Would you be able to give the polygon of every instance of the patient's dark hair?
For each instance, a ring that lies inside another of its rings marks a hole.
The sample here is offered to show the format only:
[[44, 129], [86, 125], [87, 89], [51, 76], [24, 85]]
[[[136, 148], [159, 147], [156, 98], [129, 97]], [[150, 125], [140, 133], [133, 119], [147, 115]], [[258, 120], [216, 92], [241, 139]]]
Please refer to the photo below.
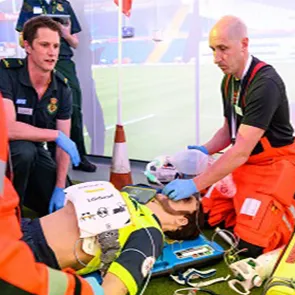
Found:
[[200, 202], [198, 210], [196, 210], [192, 213], [188, 214], [185, 214], [184, 217], [188, 219], [188, 223], [184, 226], [182, 226], [182, 228], [175, 231], [166, 231], [165, 234], [169, 239], [180, 240], [192, 240], [197, 238], [200, 234], [201, 229], [203, 229], [204, 225], [204, 215], [202, 206], [201, 202]]

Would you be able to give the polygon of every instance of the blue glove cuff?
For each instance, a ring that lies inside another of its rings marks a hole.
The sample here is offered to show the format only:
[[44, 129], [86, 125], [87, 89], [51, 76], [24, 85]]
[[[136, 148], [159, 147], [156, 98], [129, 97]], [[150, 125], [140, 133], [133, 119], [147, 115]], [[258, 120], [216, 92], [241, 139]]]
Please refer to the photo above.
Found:
[[85, 278], [83, 278], [87, 281], [91, 287], [95, 295], [104, 295], [104, 290], [101, 285], [100, 285], [95, 277], [89, 276]]
[[200, 149], [199, 150], [204, 153], [204, 154], [209, 155], [209, 153], [208, 149], [204, 146], [200, 146]]
[[196, 184], [195, 183], [193, 179], [189, 179], [191, 187], [191, 190], [192, 194], [196, 193], [200, 192], [199, 191]]
[[55, 186], [53, 194], [54, 193], [58, 191], [59, 193], [59, 191], [63, 191], [64, 189], [57, 186]]
[[55, 141], [57, 144], [60, 139], [62, 135], [62, 133], [59, 129], [58, 134], [58, 135]]
[[74, 166], [78, 166], [81, 160], [80, 161], [80, 156], [75, 143], [67, 136], [61, 131], [59, 129], [58, 134], [58, 136], [55, 141], [58, 146], [69, 155]]
[[209, 155], [209, 152], [205, 146], [190, 145], [186, 147], [189, 149], [195, 149], [200, 151], [207, 155]]

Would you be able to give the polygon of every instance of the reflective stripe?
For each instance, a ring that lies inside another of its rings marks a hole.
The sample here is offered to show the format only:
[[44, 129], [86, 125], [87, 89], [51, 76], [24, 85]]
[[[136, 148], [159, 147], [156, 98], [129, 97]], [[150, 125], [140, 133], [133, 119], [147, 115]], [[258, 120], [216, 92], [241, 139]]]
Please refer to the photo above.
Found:
[[2, 196], [4, 191], [4, 180], [6, 168], [6, 163], [4, 161], [0, 160], [0, 196]]
[[117, 262], [113, 262], [108, 270], [108, 271], [116, 276], [118, 276], [120, 273], [120, 280], [124, 283], [128, 290], [130, 295], [134, 295], [137, 294], [138, 288], [137, 283], [135, 279], [130, 272]]
[[285, 214], [284, 214], [282, 218], [282, 219], [285, 223], [287, 227], [289, 230], [290, 231], [291, 231], [292, 233], [293, 229]]
[[294, 220], [295, 220], [295, 207], [292, 205], [288, 208], [291, 213]]
[[49, 274], [49, 278], [48, 295], [65, 295], [68, 285], [68, 279], [66, 274], [60, 271], [55, 270], [50, 268], [48, 268]]

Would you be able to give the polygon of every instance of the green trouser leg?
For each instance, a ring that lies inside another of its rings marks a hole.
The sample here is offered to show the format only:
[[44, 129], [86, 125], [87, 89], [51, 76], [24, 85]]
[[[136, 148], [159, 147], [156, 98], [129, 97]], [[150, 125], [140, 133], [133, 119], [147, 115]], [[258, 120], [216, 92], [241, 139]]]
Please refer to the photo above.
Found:
[[64, 60], [62, 59], [57, 62], [56, 66], [56, 70], [63, 74], [68, 80], [69, 86], [71, 87], [73, 99], [72, 115], [71, 120], [71, 133], [70, 138], [76, 143], [80, 156], [86, 155], [85, 142], [84, 144], [83, 128], [82, 105], [82, 94], [78, 78], [77, 79], [75, 63], [71, 59]]

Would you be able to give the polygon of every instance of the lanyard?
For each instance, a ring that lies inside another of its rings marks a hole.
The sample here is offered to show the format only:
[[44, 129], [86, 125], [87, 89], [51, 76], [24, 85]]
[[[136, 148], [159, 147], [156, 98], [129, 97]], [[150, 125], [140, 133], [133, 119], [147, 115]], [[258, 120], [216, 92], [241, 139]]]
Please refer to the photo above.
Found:
[[[47, 14], [47, 10], [44, 4], [44, 0], [39, 0], [40, 5], [42, 9], [43, 14]], [[57, 7], [57, 1], [55, 0], [53, 0], [51, 4], [52, 4], [52, 14], [55, 14]], [[49, 3], [48, 6], [50, 5]]]
[[231, 139], [232, 143], [235, 143], [236, 138], [237, 126], [237, 114], [235, 110], [235, 106], [238, 106], [239, 104], [241, 89], [241, 83], [239, 83], [239, 86], [237, 91], [235, 91], [235, 85], [234, 81], [235, 79], [236, 78], [232, 77], [231, 94]]

